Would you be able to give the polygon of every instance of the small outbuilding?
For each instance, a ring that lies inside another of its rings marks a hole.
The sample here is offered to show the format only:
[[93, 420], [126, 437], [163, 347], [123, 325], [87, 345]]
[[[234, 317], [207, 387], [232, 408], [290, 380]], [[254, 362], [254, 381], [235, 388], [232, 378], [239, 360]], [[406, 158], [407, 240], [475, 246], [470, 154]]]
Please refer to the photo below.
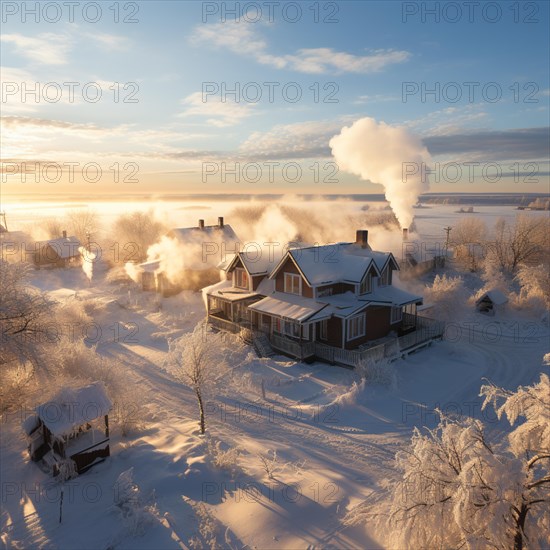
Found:
[[501, 290], [497, 289], [491, 289], [483, 294], [476, 302], [476, 308], [479, 312], [490, 315], [493, 315], [500, 309], [508, 302], [508, 298]]
[[31, 459], [36, 462], [41, 461], [55, 477], [59, 472], [59, 464], [70, 458], [74, 463], [76, 472], [80, 474], [110, 455], [108, 414], [112, 408], [112, 403], [107, 394], [103, 382], [96, 382], [78, 389], [64, 388], [49, 401], [37, 407], [34, 414], [30, 416], [24, 421], [23, 426], [29, 440], [28, 448]]

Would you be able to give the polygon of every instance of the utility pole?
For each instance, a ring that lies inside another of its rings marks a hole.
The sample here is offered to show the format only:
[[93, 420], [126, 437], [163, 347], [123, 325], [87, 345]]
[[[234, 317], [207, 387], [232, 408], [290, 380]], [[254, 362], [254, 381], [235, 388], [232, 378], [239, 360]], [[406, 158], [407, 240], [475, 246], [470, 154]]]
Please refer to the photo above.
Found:
[[448, 252], [449, 240], [450, 231], [452, 230], [452, 227], [448, 226], [444, 228], [444, 230], [446, 233], [445, 253], [445, 260], [446, 260]]

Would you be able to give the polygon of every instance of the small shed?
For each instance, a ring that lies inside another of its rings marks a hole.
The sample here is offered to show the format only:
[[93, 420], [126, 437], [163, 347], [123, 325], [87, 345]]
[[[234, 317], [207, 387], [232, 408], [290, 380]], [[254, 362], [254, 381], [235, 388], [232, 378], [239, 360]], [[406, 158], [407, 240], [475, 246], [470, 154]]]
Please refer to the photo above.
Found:
[[479, 312], [491, 315], [494, 315], [496, 311], [500, 309], [508, 302], [508, 298], [501, 290], [497, 289], [491, 289], [483, 294], [476, 302], [476, 308]]
[[70, 265], [79, 263], [81, 256], [80, 250], [81, 244], [77, 237], [73, 236], [67, 236], [66, 230], [61, 237], [45, 241], [39, 241], [35, 243], [34, 260], [35, 266], [39, 268], [47, 266], [60, 267], [66, 267]]
[[42, 461], [55, 477], [59, 472], [59, 462], [68, 459], [74, 460], [76, 471], [80, 474], [110, 455], [108, 414], [113, 407], [102, 382], [96, 382], [78, 389], [64, 388], [49, 401], [37, 407], [34, 414], [30, 416], [24, 421], [23, 426], [29, 441], [28, 449], [31, 459], [36, 462]]

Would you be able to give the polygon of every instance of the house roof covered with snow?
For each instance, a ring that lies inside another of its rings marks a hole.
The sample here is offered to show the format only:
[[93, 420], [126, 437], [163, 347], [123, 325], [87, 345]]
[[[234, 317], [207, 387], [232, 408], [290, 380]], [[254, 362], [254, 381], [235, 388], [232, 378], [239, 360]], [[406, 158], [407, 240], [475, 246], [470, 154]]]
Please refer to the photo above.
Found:
[[276, 292], [271, 295], [249, 306], [249, 309], [290, 320], [301, 322], [305, 321], [313, 315], [317, 313], [327, 305], [311, 299], [279, 292]]
[[508, 298], [501, 290], [497, 289], [491, 289], [483, 294], [476, 302], [476, 305], [488, 299], [495, 305], [502, 305], [508, 302]]
[[64, 388], [49, 401], [37, 407], [36, 412], [38, 417], [53, 435], [59, 437], [72, 434], [78, 427], [108, 414], [112, 407], [112, 403], [107, 394], [103, 382], [96, 382], [80, 388]]
[[[316, 246], [304, 248], [291, 249], [288, 253], [308, 283], [312, 286], [342, 282], [359, 283], [372, 267], [379, 276], [388, 263], [394, 269], [398, 269], [398, 265], [391, 253], [378, 252], [358, 246], [354, 243], [338, 243], [333, 245]], [[274, 277], [286, 261], [286, 255], [269, 276]]]
[[194, 242], [193, 243], [209, 241], [213, 241], [219, 243], [224, 241], [230, 252], [235, 250], [234, 245], [239, 242], [237, 235], [229, 224], [225, 224], [222, 226], [218, 225], [198, 227], [178, 228], [172, 228], [166, 236], [177, 239], [184, 243]]
[[49, 246], [53, 249], [60, 258], [65, 259], [75, 257], [80, 255], [79, 248], [82, 245], [76, 236], [69, 236], [67, 237], [62, 237], [45, 241], [37, 241], [38, 246], [41, 248]]

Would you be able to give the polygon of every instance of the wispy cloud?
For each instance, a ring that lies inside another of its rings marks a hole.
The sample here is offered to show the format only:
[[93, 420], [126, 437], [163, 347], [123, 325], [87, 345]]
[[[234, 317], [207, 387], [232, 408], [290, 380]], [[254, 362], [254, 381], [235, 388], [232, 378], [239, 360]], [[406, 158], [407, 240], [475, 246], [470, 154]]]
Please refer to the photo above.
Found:
[[411, 55], [408, 51], [386, 50], [373, 50], [364, 55], [357, 55], [328, 48], [302, 48], [291, 54], [275, 55], [269, 53], [267, 42], [256, 32], [248, 26], [238, 25], [228, 25], [220, 23], [201, 26], [195, 29], [190, 41], [196, 44], [206, 44], [228, 49], [234, 53], [254, 58], [258, 63], [269, 65], [278, 69], [287, 69], [309, 74], [336, 73], [357, 73], [364, 74], [377, 72], [392, 64], [401, 63], [408, 60]]
[[49, 33], [41, 33], [34, 37], [28, 36], [21, 34], [5, 34], [0, 36], [0, 40], [5, 43], [13, 45], [17, 53], [34, 62], [51, 65], [63, 65], [68, 63], [68, 54], [71, 48], [72, 39], [69, 35]]
[[222, 101], [221, 96], [217, 96], [204, 98], [201, 92], [196, 92], [181, 100], [185, 110], [178, 115], [181, 117], [189, 117], [194, 116], [207, 117], [206, 123], [218, 127], [225, 127], [237, 125], [243, 120], [257, 113], [255, 108], [255, 104], [247, 103], [240, 104], [233, 101]]

